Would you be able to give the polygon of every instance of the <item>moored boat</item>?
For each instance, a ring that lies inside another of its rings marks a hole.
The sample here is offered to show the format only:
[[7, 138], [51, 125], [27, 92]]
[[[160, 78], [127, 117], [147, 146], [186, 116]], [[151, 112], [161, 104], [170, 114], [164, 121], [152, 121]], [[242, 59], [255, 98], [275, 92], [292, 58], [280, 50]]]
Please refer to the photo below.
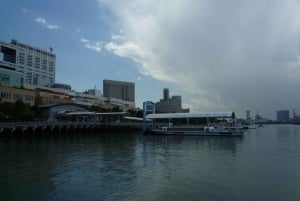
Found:
[[[242, 127], [236, 124], [235, 116], [234, 112], [206, 112], [204, 113], [174, 113], [152, 114], [148, 114], [145, 118], [148, 120], [152, 120], [152, 126], [149, 131], [153, 134], [172, 135], [193, 135], [216, 136], [242, 136], [243, 134]], [[200, 125], [194, 123], [199, 121], [203, 123]], [[207, 122], [204, 125], [203, 122]]]

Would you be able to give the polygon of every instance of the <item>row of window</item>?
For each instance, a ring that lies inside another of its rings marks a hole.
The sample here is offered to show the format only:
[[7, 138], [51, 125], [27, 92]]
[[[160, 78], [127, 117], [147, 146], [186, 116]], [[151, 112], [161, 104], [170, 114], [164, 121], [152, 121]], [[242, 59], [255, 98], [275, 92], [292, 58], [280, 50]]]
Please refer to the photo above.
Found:
[[3, 82], [9, 82], [10, 80], [10, 79], [9, 75], [1, 74], [0, 75], [0, 81]]
[[[32, 95], [27, 95], [25, 94], [24, 96], [24, 94], [14, 93], [13, 95], [13, 99], [16, 100], [23, 100], [23, 95], [24, 97], [26, 102], [27, 101], [32, 101], [34, 100], [34, 96]], [[12, 95], [11, 93], [6, 91], [2, 91], [1, 94], [1, 98], [4, 99], [11, 99]]]
[[29, 46], [26, 46], [20, 45], [18, 49], [21, 52], [26, 52], [31, 54], [35, 54], [34, 53], [39, 56], [41, 56], [55, 58], [55, 55], [54, 54], [50, 54], [46, 52], [42, 51], [38, 49], [33, 48]]
[[[45, 59], [44, 58], [41, 62], [41, 59], [37, 57], [35, 57], [34, 61], [34, 65], [36, 68], [40, 68], [41, 65], [43, 68], [47, 68], [48, 64], [49, 66], [50, 67], [54, 67], [54, 61], [48, 61]], [[29, 66], [33, 66], [33, 56], [31, 55], [27, 55], [27, 59], [26, 61], [27, 61], [26, 65]], [[25, 59], [25, 55], [21, 54], [19, 56], [19, 64], [25, 64]]]

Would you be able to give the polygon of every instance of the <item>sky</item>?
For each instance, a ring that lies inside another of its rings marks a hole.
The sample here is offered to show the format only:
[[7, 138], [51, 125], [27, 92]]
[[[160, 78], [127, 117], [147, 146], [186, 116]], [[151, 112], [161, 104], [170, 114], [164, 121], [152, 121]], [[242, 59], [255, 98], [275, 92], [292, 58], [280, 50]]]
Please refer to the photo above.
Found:
[[245, 111], [250, 110], [253, 117], [257, 112], [263, 117], [275, 119], [277, 110], [296, 110], [300, 115], [300, 62], [299, 58], [300, 48], [300, 0], [294, 0], [228, 0], [224, 1], [214, 0], [92, 0], [53, 0], [49, 1], [31, 0], [24, 1], [14, 0], [2, 0], [1, 9], [0, 40], [8, 42], [13, 39], [47, 50], [52, 47], [56, 56], [56, 82], [70, 84], [74, 90], [79, 91], [95, 88], [102, 90], [102, 81], [106, 79], [134, 82], [136, 89], [136, 107], [142, 107], [142, 102], [149, 100], [156, 102], [163, 97], [163, 88], [169, 88], [171, 95], [181, 95], [184, 108], [190, 108], [191, 112], [206, 111], [235, 111], [238, 117], [245, 118]]

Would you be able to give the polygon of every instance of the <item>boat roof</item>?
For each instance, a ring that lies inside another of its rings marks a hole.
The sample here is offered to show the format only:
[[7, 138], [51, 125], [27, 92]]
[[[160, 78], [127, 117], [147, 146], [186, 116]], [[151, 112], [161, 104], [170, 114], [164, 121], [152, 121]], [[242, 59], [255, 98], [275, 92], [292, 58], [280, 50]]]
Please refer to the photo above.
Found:
[[166, 113], [152, 114], [148, 114], [146, 117], [146, 119], [165, 119], [184, 118], [234, 118], [235, 116], [234, 112], [199, 112], [197, 113]]

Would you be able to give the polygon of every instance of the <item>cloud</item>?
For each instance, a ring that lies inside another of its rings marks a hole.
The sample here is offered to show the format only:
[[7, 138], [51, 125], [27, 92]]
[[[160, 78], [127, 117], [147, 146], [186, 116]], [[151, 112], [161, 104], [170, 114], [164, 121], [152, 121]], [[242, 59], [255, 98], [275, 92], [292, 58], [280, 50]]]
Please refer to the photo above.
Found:
[[39, 16], [35, 19], [35, 23], [36, 22], [45, 27], [52, 30], [59, 29], [59, 26], [57, 25], [49, 24], [46, 19]]
[[110, 42], [106, 44], [105, 48], [118, 56], [129, 58], [141, 65], [139, 71], [145, 75], [151, 76], [156, 79], [176, 83], [182, 90], [183, 101], [194, 110], [235, 110], [243, 115], [246, 109], [261, 111], [262, 115], [274, 117], [276, 110], [294, 108], [300, 112], [300, 95], [295, 89], [300, 87], [300, 63], [299, 59], [300, 19], [300, 2], [295, 0], [286, 1], [276, 0], [258, 0], [248, 1], [230, 0], [226, 1], [210, 0], [167, 0], [163, 1], [153, 0], [129, 0], [125, 2], [120, 0], [114, 0], [110, 1], [98, 0], [99, 4], [110, 10], [118, 20], [115, 24], [120, 24], [122, 32], [118, 35], [113, 36]]
[[82, 38], [81, 37], [80, 42], [83, 43], [85, 48], [91, 49], [97, 52], [100, 52], [101, 51], [103, 46], [103, 42], [98, 41], [94, 42], [84, 38]]

